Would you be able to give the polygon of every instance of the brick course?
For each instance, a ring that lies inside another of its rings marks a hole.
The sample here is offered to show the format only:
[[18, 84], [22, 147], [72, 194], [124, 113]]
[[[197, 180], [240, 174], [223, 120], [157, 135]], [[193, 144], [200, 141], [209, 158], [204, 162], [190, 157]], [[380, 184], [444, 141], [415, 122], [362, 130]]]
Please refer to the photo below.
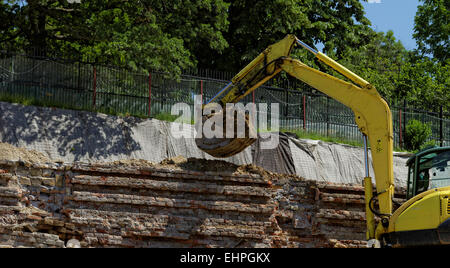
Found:
[[[289, 175], [271, 174], [267, 176], [256, 174], [238, 174], [174, 170], [152, 167], [118, 166], [111, 163], [96, 164], [76, 163], [71, 164], [59, 163], [38, 164], [20, 161], [0, 161], [0, 247], [65, 247], [70, 239], [77, 239], [82, 247], [365, 247], [364, 190], [361, 185], [342, 185], [316, 182]], [[398, 192], [400, 202], [404, 196], [401, 188]]]

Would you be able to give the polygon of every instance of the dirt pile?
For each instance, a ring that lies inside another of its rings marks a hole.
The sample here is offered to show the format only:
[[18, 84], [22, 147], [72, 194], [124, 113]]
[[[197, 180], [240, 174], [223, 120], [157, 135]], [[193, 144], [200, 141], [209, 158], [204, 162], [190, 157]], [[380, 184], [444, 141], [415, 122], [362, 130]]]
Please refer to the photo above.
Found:
[[159, 163], [155, 163], [140, 159], [121, 160], [112, 162], [113, 165], [118, 166], [130, 166], [138, 168], [141, 167], [148, 167], [165, 169], [189, 171], [208, 172], [214, 172], [227, 173], [235, 175], [242, 175], [257, 174], [269, 179], [274, 176], [274, 174], [265, 170], [261, 167], [252, 164], [242, 165], [238, 165], [220, 160], [210, 160], [194, 158], [186, 158], [182, 156], [178, 156], [170, 158], [164, 160]]
[[[210, 160], [194, 158], [186, 158], [182, 156], [177, 156], [163, 160], [159, 163], [155, 163], [141, 159], [132, 159], [120, 160], [108, 163], [98, 163], [117, 166], [132, 167], [138, 168], [143, 167], [159, 168], [164, 169], [189, 171], [208, 172], [214, 172], [227, 173], [235, 175], [240, 175], [257, 174], [269, 179], [275, 175], [261, 167], [252, 164], [242, 165], [238, 165], [221, 160]], [[7, 143], [0, 143], [0, 160], [23, 161], [41, 163], [50, 163], [55, 161], [40, 152], [16, 147]]]
[[257, 174], [267, 178], [271, 178], [274, 174], [265, 170], [261, 167], [252, 164], [242, 165], [238, 165], [224, 161], [220, 160], [210, 160], [194, 158], [185, 158], [181, 156], [177, 156], [177, 157], [166, 159], [160, 162], [156, 167], [165, 168], [169, 168], [177, 170], [186, 170], [204, 172], [212, 172], [229, 173], [235, 175], [240, 175]]
[[23, 148], [19, 148], [14, 146], [7, 143], [0, 143], [0, 160], [6, 160], [15, 161], [22, 160], [20, 161], [35, 162], [44, 163], [48, 162], [52, 162], [54, 161], [42, 153], [34, 150], [28, 150]]
[[232, 173], [236, 172], [239, 166], [234, 164], [219, 160], [209, 160], [193, 158], [185, 158], [182, 156], [179, 156], [167, 159], [160, 162], [159, 165], [162, 168], [169, 168], [187, 170], [207, 172], [217, 172]]

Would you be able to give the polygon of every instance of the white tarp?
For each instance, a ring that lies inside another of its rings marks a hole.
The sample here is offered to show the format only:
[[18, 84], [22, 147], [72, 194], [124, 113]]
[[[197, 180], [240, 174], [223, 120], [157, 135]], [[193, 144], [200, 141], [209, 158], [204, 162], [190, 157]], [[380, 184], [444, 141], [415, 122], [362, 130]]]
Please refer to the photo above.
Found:
[[[131, 158], [159, 162], [168, 157], [181, 156], [213, 159], [197, 148], [193, 138], [175, 138], [172, 132], [171, 125], [178, 124], [151, 119], [142, 119], [131, 117], [120, 117], [90, 112], [27, 106], [0, 102], [0, 141], [19, 147], [36, 150], [46, 154], [51, 158], [58, 159], [68, 162], [79, 161], [112, 161]], [[237, 164], [243, 164], [252, 163], [251, 150], [249, 147], [242, 153], [224, 160]], [[183, 124], [185, 132], [194, 132], [194, 125]]]
[[[124, 159], [142, 159], [154, 162], [159, 162], [163, 159], [180, 155], [190, 157], [214, 159], [197, 148], [193, 138], [178, 138], [181, 132], [172, 130], [182, 129], [189, 133], [194, 131], [194, 126], [165, 122], [154, 119], [142, 119], [131, 117], [119, 117], [89, 112], [29, 106], [0, 102], [0, 141], [19, 147], [36, 150], [46, 154], [51, 158], [62, 160], [66, 162], [79, 161], [112, 161]], [[296, 174], [308, 179], [323, 181], [346, 183], [360, 183], [364, 175], [363, 152], [361, 148], [344, 145], [308, 140], [299, 140], [291, 137], [283, 136], [280, 140], [280, 147], [262, 152], [257, 142], [243, 152], [230, 158], [221, 159], [238, 165], [252, 163], [263, 166], [269, 170], [276, 172], [292, 173], [294, 169]], [[405, 166], [407, 156], [394, 156], [394, 173], [396, 185], [406, 185], [407, 170]]]
[[[365, 175], [364, 152], [363, 148], [340, 144], [330, 143], [314, 140], [306, 140], [290, 139], [290, 148], [297, 175], [306, 178], [314, 180], [341, 183], [361, 184]], [[395, 185], [405, 187], [407, 178], [407, 171], [406, 162], [410, 154], [394, 153], [394, 181]], [[369, 149], [369, 175], [373, 177], [374, 173], [372, 165], [371, 154]]]

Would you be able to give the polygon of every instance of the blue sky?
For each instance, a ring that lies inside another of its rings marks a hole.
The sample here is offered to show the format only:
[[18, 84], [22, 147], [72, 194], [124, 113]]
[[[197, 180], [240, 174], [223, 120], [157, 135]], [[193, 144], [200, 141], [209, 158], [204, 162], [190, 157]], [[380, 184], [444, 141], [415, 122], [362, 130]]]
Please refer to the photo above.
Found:
[[416, 48], [416, 43], [412, 36], [414, 25], [414, 18], [419, 4], [419, 0], [368, 0], [368, 2], [361, 1], [364, 7], [366, 13], [366, 17], [372, 22], [372, 28], [377, 31], [387, 32], [388, 30], [392, 30], [396, 38], [400, 40], [406, 49], [411, 50]]

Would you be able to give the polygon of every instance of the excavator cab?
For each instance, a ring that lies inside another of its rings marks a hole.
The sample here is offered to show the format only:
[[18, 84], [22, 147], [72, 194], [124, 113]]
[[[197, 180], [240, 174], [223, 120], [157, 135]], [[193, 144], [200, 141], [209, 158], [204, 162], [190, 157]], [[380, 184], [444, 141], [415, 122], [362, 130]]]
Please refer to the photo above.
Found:
[[419, 194], [428, 190], [443, 187], [450, 186], [450, 147], [433, 147], [421, 151], [409, 158], [407, 162], [408, 170], [407, 195], [407, 200]]
[[382, 235], [385, 243], [394, 246], [437, 246], [450, 245], [450, 147], [436, 147], [423, 150], [415, 154], [407, 160], [407, 165], [409, 169], [408, 173], [407, 190], [407, 201], [400, 206], [393, 214], [390, 218], [389, 230]]

